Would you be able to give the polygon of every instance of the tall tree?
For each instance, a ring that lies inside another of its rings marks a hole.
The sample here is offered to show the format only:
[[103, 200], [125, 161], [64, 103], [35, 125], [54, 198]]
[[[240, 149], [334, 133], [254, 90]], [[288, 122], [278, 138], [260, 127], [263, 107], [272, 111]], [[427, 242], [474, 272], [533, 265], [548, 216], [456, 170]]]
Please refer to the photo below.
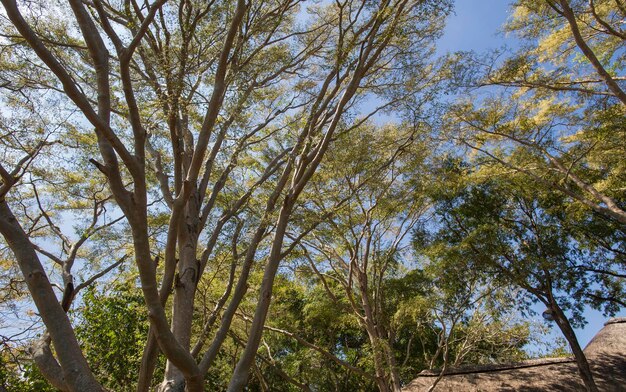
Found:
[[[136, 388], [145, 392], [151, 383], [159, 350], [168, 359], [161, 391], [199, 391], [226, 338], [234, 316], [248, 288], [251, 267], [263, 262], [264, 273], [253, 320], [242, 354], [232, 376], [229, 391], [243, 389], [258, 348], [271, 299], [273, 283], [280, 262], [294, 245], [285, 245], [285, 235], [301, 195], [337, 135], [346, 134], [382, 108], [391, 108], [403, 97], [402, 86], [410, 82], [433, 33], [440, 29], [449, 4], [446, 0], [418, 1], [402, 0], [373, 3], [352, 0], [310, 6], [307, 18], [299, 0], [248, 2], [157, 1], [153, 3], [95, 1], [87, 3], [76, 0], [20, 4], [13, 0], [2, 0], [5, 12], [3, 49], [13, 51], [22, 67], [11, 67], [3, 76], [3, 86], [14, 91], [46, 91], [73, 120], [72, 130], [82, 137], [75, 147], [82, 148], [85, 138], [97, 151], [88, 150], [89, 161], [107, 183], [111, 198], [128, 228], [129, 252], [136, 264], [150, 325]], [[45, 375], [62, 391], [102, 390], [83, 356], [71, 324], [55, 296], [45, 270], [13, 202], [7, 194], [22, 186], [23, 170], [41, 148], [37, 143], [22, 159], [3, 163], [0, 209], [0, 231], [11, 248], [50, 336], [39, 348], [47, 357]], [[214, 312], [220, 323], [201, 336], [212, 340], [191, 342], [197, 284], [208, 269], [218, 243], [238, 243], [240, 258], [232, 261], [236, 275], [229, 282]], [[375, 98], [381, 106], [373, 108], [359, 103]], [[171, 294], [171, 320], [165, 307]], [[64, 140], [66, 127], [54, 140]], [[155, 222], [162, 224], [162, 230], [153, 230]], [[33, 111], [46, 115], [38, 105]]]
[[[325, 287], [328, 283], [325, 275], [329, 274], [340, 283], [350, 306], [350, 311], [356, 315], [362, 328], [366, 331], [372, 351], [377, 386], [380, 391], [400, 391], [401, 383], [392, 344], [395, 340], [395, 333], [390, 322], [392, 315], [386, 313], [387, 294], [383, 283], [398, 266], [399, 260], [410, 246], [409, 234], [426, 208], [424, 200], [419, 198], [419, 183], [410, 184], [403, 181], [408, 166], [416, 163], [407, 161], [406, 150], [414, 148], [412, 142], [423, 130], [415, 128], [404, 131], [390, 129], [378, 138], [374, 133], [366, 133], [362, 141], [344, 154], [358, 154], [361, 159], [347, 159], [354, 162], [353, 166], [335, 169], [342, 172], [344, 187], [333, 184], [339, 192], [347, 192], [351, 189], [358, 189], [353, 199], [313, 234], [312, 238], [304, 241], [302, 249], [312, 269]], [[324, 200], [315, 200], [320, 209], [324, 208]], [[331, 194], [332, 190], [326, 189], [319, 194]], [[329, 289], [328, 294], [336, 300]], [[368, 182], [363, 187], [360, 182]], [[383, 152], [377, 151], [383, 146]], [[336, 160], [342, 162], [346, 158]]]
[[[470, 352], [476, 352], [479, 344], [490, 346], [500, 339], [502, 343], [509, 339], [515, 345], [521, 345], [523, 333], [513, 333], [506, 337], [507, 323], [497, 324], [490, 316], [496, 318], [505, 312], [501, 309], [487, 312], [486, 300], [493, 292], [480, 286], [487, 286], [483, 273], [472, 276], [462, 268], [438, 268], [431, 264], [426, 272], [420, 256], [413, 251], [411, 237], [418, 224], [431, 217], [431, 202], [425, 189], [432, 180], [428, 173], [426, 162], [432, 159], [430, 151], [434, 148], [428, 124], [418, 123], [411, 126], [387, 127], [384, 134], [367, 125], [360, 133], [364, 136], [357, 144], [350, 138], [336, 141], [338, 146], [348, 142], [351, 146], [331, 152], [320, 172], [319, 180], [311, 184], [310, 208], [319, 215], [329, 215], [326, 220], [312, 230], [310, 235], [301, 242], [298, 253], [293, 255], [296, 274], [307, 282], [314, 281], [314, 292], [327, 295], [322, 305], [340, 315], [336, 322], [349, 323], [351, 330], [357, 325], [370, 351], [368, 356], [375, 385], [379, 391], [399, 391], [405, 383], [414, 377], [414, 371], [449, 363], [462, 364]], [[361, 375], [368, 368], [342, 363], [352, 348], [338, 339], [326, 351], [348, 370]], [[351, 195], [347, 202], [331, 215], [328, 209], [346, 196]], [[487, 334], [478, 339], [478, 331], [485, 332], [491, 328], [498, 329], [492, 342]], [[327, 347], [324, 343], [296, 339], [309, 347]], [[296, 336], [287, 324], [276, 332]], [[326, 330], [335, 328], [332, 316], [328, 316]], [[491, 358], [501, 360], [506, 358], [507, 350]]]

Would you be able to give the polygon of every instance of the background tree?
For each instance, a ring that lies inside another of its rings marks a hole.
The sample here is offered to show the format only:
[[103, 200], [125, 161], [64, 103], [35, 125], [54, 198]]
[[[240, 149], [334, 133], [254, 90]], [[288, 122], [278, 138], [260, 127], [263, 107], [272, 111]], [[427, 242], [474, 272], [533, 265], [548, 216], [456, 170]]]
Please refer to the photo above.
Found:
[[[623, 7], [614, 1], [560, 1], [514, 2], [514, 16], [504, 29], [519, 37], [520, 48], [511, 54], [503, 51], [487, 56], [455, 53], [450, 63], [455, 85], [473, 93], [470, 98], [458, 100], [448, 112], [449, 137], [455, 138], [464, 148], [470, 147], [476, 154], [467, 161], [480, 168], [478, 176], [496, 176], [499, 186], [480, 179], [469, 185], [465, 195], [460, 197], [465, 206], [494, 203], [494, 194], [508, 188], [511, 201], [501, 200], [490, 207], [496, 209], [500, 204], [522, 216], [514, 222], [525, 222], [510, 239], [509, 263], [516, 264], [519, 244], [545, 245], [533, 251], [537, 259], [554, 260], [540, 271], [533, 271], [535, 283], [521, 285], [553, 308], [551, 289], [571, 294], [579, 310], [570, 309], [573, 323], [579, 322], [580, 309], [587, 303], [611, 313], [623, 307], [623, 271], [624, 185], [623, 164], [615, 159], [623, 153], [623, 128], [624, 104], [622, 87], [623, 57], [620, 51], [624, 43], [617, 22], [623, 15]], [[557, 320], [579, 362], [581, 372], [588, 388], [595, 389], [565, 315]], [[490, 223], [466, 209], [458, 214], [472, 218], [466, 225], [473, 228], [465, 235], [490, 232], [474, 225], [481, 221], [486, 229]], [[480, 248], [480, 252], [489, 260], [499, 250]], [[502, 235], [499, 231], [484, 240], [495, 241]], [[452, 201], [446, 209], [453, 211], [458, 207]], [[459, 225], [465, 220], [461, 219], [447, 224]], [[525, 237], [534, 232], [535, 241]], [[596, 236], [604, 232], [606, 241]], [[506, 229], [508, 220], [500, 223]], [[486, 189], [476, 184], [489, 184]], [[481, 195], [490, 195], [480, 202]], [[489, 210], [481, 213], [489, 217]]]
[[[435, 232], [421, 237], [428, 253], [441, 260], [463, 268], [481, 271], [498, 277], [506, 284], [521, 288], [530, 296], [520, 300], [528, 305], [539, 300], [549, 310], [567, 341], [578, 362], [580, 373], [589, 389], [594, 390], [595, 386], [582, 350], [578, 343], [572, 327], [585, 322], [582, 313], [585, 306], [597, 306], [599, 302], [591, 300], [594, 287], [602, 285], [606, 278], [606, 272], [623, 270], [623, 261], [613, 259], [611, 253], [601, 248], [592, 249], [576, 242], [576, 234], [564, 222], [564, 195], [551, 192], [541, 192], [530, 187], [525, 177], [495, 177], [486, 169], [471, 171], [463, 167], [452, 165], [449, 170], [451, 179], [456, 185], [439, 197], [438, 210], [441, 225]], [[619, 277], [620, 273], [610, 274], [613, 281], [601, 290], [608, 290], [617, 298], [623, 298], [623, 280]], [[614, 305], [607, 302], [599, 308], [611, 313]]]
[[266, 328], [288, 337], [340, 364], [348, 371], [362, 376], [372, 373], [378, 390], [398, 390], [419, 371], [451, 362], [458, 365], [469, 359], [471, 353], [478, 355], [480, 345], [490, 354], [482, 361], [511, 359], [525, 341], [528, 331], [504, 317], [504, 306], [488, 308], [485, 298], [493, 293], [480, 287], [487, 284], [484, 274], [471, 279], [462, 269], [430, 266], [427, 273], [421, 270], [424, 266], [412, 250], [411, 236], [418, 222], [430, 216], [430, 202], [424, 189], [430, 181], [425, 161], [430, 159], [429, 130], [424, 123], [413, 127], [388, 128], [384, 134], [367, 125], [360, 132], [363, 136], [358, 144], [351, 139], [337, 140], [337, 146], [350, 142], [350, 147], [332, 152], [319, 173], [320, 182], [312, 183], [311, 209], [319, 215], [326, 215], [330, 206], [354, 193], [346, 203], [311, 232], [294, 255], [294, 274], [317, 298], [318, 304], [304, 305], [320, 315], [310, 324], [321, 325], [318, 330], [327, 332], [321, 336], [305, 328], [293, 329], [299, 324], [294, 320], [277, 323], [278, 314]]
[[132, 287], [126, 282], [121, 282], [107, 288], [106, 293], [101, 292], [102, 288], [92, 287], [85, 293], [80, 311], [80, 320], [76, 328], [76, 333], [86, 358], [98, 380], [108, 389], [118, 391], [135, 391], [136, 387], [138, 369], [135, 365], [140, 361], [149, 326], [145, 310], [145, 306], [140, 291]]

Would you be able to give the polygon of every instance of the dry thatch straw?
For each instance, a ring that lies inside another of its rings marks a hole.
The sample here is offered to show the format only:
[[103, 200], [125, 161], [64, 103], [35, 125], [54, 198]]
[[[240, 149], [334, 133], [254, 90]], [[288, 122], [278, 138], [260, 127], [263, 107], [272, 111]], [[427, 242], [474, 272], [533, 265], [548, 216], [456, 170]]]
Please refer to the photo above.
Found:
[[[447, 370], [444, 376], [437, 386], [435, 391], [474, 392], [507, 391], [529, 392], [540, 391], [586, 391], [580, 378], [575, 361], [571, 358], [544, 358], [509, 364], [459, 367]], [[601, 391], [612, 392], [626, 391], [626, 318], [614, 318], [605, 323], [604, 327], [591, 341], [584, 350], [592, 369], [596, 383]], [[439, 374], [437, 371], [423, 371], [402, 391], [409, 392], [427, 391]]]

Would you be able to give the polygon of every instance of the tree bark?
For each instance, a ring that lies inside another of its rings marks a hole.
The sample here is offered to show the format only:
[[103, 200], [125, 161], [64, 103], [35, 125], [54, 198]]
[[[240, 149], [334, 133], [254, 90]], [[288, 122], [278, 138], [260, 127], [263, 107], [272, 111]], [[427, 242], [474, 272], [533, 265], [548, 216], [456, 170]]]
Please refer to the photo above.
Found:
[[42, 374], [50, 383], [54, 387], [63, 392], [69, 391], [68, 387], [63, 376], [63, 371], [56, 359], [54, 357], [50, 348], [50, 338], [47, 332], [41, 338], [37, 340], [29, 350], [36, 365]]
[[567, 0], [558, 0], [562, 8], [562, 14], [567, 20], [570, 26], [571, 31], [577, 45], [592, 65], [598, 74], [605, 82], [611, 92], [620, 100], [622, 104], [626, 106], [626, 94], [612, 77], [606, 70], [591, 48], [588, 45], [582, 36], [575, 15]]
[[49, 333], [57, 354], [59, 363], [67, 389], [73, 392], [92, 391], [96, 392], [105, 390], [96, 380], [83, 355], [69, 320], [65, 312], [58, 301], [41, 263], [31, 242], [10, 209], [6, 201], [2, 200], [0, 204], [0, 231], [14, 254], [34, 302]]
[[550, 307], [554, 312], [556, 323], [568, 342], [573, 353], [578, 367], [579, 373], [583, 381], [588, 392], [598, 392], [589, 364], [583, 351], [579, 344], [574, 331], [566, 316], [560, 307], [551, 295], [549, 297], [550, 303]]
[[149, 327], [148, 333], [148, 337], [143, 351], [137, 385], [136, 392], [149, 392], [153, 375], [156, 368], [159, 350], [152, 325]]
[[[178, 232], [179, 255], [178, 270], [174, 284], [174, 292], [171, 324], [172, 332], [181, 346], [190, 351], [195, 297], [197, 287], [199, 270], [199, 262], [197, 256], [198, 233], [197, 232], [199, 211], [195, 194], [189, 199], [185, 219], [181, 222]], [[183, 373], [168, 360], [166, 367], [163, 383], [161, 390], [165, 392], [182, 390], [185, 381]]]

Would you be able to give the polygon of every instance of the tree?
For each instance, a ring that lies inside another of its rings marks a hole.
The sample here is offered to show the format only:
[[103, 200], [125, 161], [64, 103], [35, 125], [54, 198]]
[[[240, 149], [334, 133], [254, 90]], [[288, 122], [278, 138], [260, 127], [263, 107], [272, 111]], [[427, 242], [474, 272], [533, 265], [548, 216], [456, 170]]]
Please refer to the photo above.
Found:
[[138, 289], [129, 287], [128, 282], [123, 282], [108, 288], [106, 294], [96, 287], [92, 287], [85, 293], [80, 311], [80, 320], [75, 328], [77, 337], [81, 343], [81, 347], [97, 379], [108, 389], [118, 391], [136, 391], [137, 374], [139, 369], [134, 365], [140, 361], [149, 327], [142, 295]]
[[[515, 235], [503, 237], [511, 241], [507, 265], [518, 265], [518, 244], [544, 245], [533, 257], [544, 262], [539, 270], [508, 270], [509, 274], [526, 276], [519, 284], [554, 312], [557, 324], [566, 337], [577, 359], [582, 378], [589, 390], [597, 390], [563, 309], [556, 308], [591, 304], [610, 312], [623, 307], [623, 239], [625, 219], [623, 166], [618, 157], [623, 155], [623, 129], [624, 95], [622, 84], [623, 59], [619, 49], [623, 44], [622, 31], [616, 24], [624, 15], [620, 2], [548, 0], [540, 2], [519, 1], [514, 4], [514, 18], [505, 28], [520, 38], [521, 48], [501, 59], [503, 52], [480, 58], [472, 54], [455, 54], [450, 64], [455, 86], [475, 91], [473, 95], [452, 105], [448, 117], [449, 135], [478, 154], [469, 161], [480, 166], [483, 175], [496, 177], [499, 185], [490, 184], [487, 188], [469, 184], [475, 193], [474, 202], [465, 204], [477, 206], [480, 193], [492, 203], [503, 182], [515, 204], [508, 206], [512, 201], [501, 200], [491, 207], [497, 210], [502, 206], [520, 218], [509, 218], [502, 223], [503, 228], [484, 240], [497, 241], [514, 224], [521, 224]], [[469, 232], [485, 234], [491, 231], [473, 226], [482, 220], [485, 229], [501, 221], [499, 217], [490, 222], [473, 214]], [[569, 293], [574, 298], [559, 304], [553, 291]], [[481, 256], [489, 260], [500, 250], [479, 248]], [[575, 321], [580, 310], [569, 309]], [[524, 248], [524, 257], [534, 253]], [[471, 199], [469, 190], [462, 200]], [[533, 241], [525, 237], [534, 232]], [[457, 207], [450, 203], [449, 211]]]
[[[625, 105], [623, 86], [623, 54], [619, 52], [624, 40], [618, 23], [624, 16], [620, 2], [606, 1], [546, 1], [517, 1], [513, 7], [513, 18], [504, 28], [519, 37], [520, 49], [512, 53], [499, 51], [490, 55], [456, 54], [452, 56], [451, 69], [457, 87], [461, 86], [475, 90], [475, 95], [459, 102], [449, 116], [459, 132], [458, 136], [461, 142], [501, 163], [534, 179], [538, 186], [558, 190], [584, 207], [626, 225], [622, 186], [624, 178], [622, 163], [616, 160], [623, 152], [623, 121]], [[525, 155], [510, 155], [512, 145]]]
[[[267, 328], [294, 338], [302, 344], [314, 350], [321, 347], [348, 371], [361, 374], [370, 372], [379, 391], [397, 391], [420, 370], [448, 363], [448, 352], [456, 365], [462, 364], [471, 353], [478, 355], [478, 346], [493, 347], [491, 359], [505, 360], [511, 351], [504, 349], [508, 342], [518, 348], [525, 341], [523, 327], [515, 331], [505, 320], [503, 307], [488, 309], [486, 298], [494, 292], [480, 287], [489, 285], [482, 275], [471, 277], [460, 268], [438, 268], [431, 264], [426, 272], [419, 253], [413, 252], [410, 239], [418, 224], [428, 219], [431, 203], [426, 190], [432, 180], [428, 175], [426, 162], [431, 159], [430, 127], [423, 123], [395, 128], [387, 127], [384, 133], [377, 132], [375, 127], [364, 127], [360, 133], [364, 137], [357, 143], [350, 139], [338, 140], [336, 144], [351, 143], [349, 147], [332, 151], [320, 171], [319, 181], [311, 183], [310, 208], [318, 215], [327, 215], [329, 206], [337, 205], [337, 200], [349, 200], [313, 230], [301, 243], [299, 251], [293, 254], [295, 274], [308, 285], [314, 282], [313, 289], [317, 296], [325, 294], [326, 298], [318, 305], [321, 321], [315, 321], [321, 331], [334, 331], [338, 324], [360, 332], [361, 343], [350, 345], [339, 338], [336, 331], [327, 338], [294, 330], [293, 323], [286, 322], [278, 328]], [[363, 364], [344, 363], [354, 348], [367, 345], [367, 367]]]
[[[585, 293], [591, 291], [594, 285], [601, 285], [604, 277], [594, 271], [607, 271], [620, 270], [620, 261], [605, 257], [604, 250], [597, 248], [598, 253], [587, 251], [576, 240], [576, 235], [563, 221], [564, 195], [540, 191], [529, 186], [525, 177], [496, 177], [486, 169], [472, 171], [457, 165], [450, 165], [450, 176], [457, 185], [443, 192], [438, 208], [441, 226], [432, 234], [424, 234], [422, 240], [431, 255], [461, 268], [480, 270], [498, 277], [504, 283], [522, 288], [530, 297], [521, 303], [540, 301], [545, 305], [568, 342], [577, 362], [582, 379], [589, 390], [597, 390], [586, 359], [574, 333], [572, 325], [579, 325], [584, 320], [582, 312], [585, 305], [595, 304]], [[619, 277], [613, 276], [616, 285], [620, 287], [615, 294], [617, 298], [623, 297], [623, 283]]]
[[[285, 236], [300, 197], [336, 136], [348, 133], [381, 108], [391, 109], [405, 93], [399, 86], [409, 83], [433, 32], [441, 28], [440, 19], [447, 13], [447, 1], [384, 1], [377, 4], [349, 1], [314, 6], [305, 22], [298, 21], [300, 1], [234, 2], [157, 1], [150, 5], [131, 1], [119, 4], [104, 1], [18, 4], [13, 0], [2, 0], [5, 12], [3, 49], [13, 52], [20, 67], [9, 67], [3, 75], [3, 88], [22, 93], [23, 101], [43, 90], [55, 99], [57, 107], [72, 120], [48, 140], [44, 138], [24, 151], [21, 158], [3, 163], [0, 209], [0, 231], [13, 253], [48, 332], [37, 350], [45, 360], [38, 362], [43, 374], [60, 390], [103, 390], [86, 360], [64, 308], [58, 302], [22, 215], [14, 213], [25, 173], [38, 182], [37, 173], [27, 169], [35, 159], [48, 166], [43, 148], [52, 142], [59, 144], [70, 157], [81, 149], [107, 185], [107, 194], [94, 201], [94, 211], [102, 211], [102, 199], [114, 204], [125, 228], [124, 240], [133, 246], [126, 250], [136, 263], [150, 326], [138, 378], [138, 390], [145, 391], [151, 383], [159, 350], [168, 359], [161, 390], [199, 391], [224, 342], [236, 312], [248, 289], [249, 274], [254, 263], [264, 263], [264, 274], [253, 319], [242, 354], [232, 376], [229, 390], [241, 390], [247, 381], [260, 342], [279, 263], [299, 241], [285, 244]], [[214, 312], [221, 322], [201, 338], [213, 335], [207, 349], [201, 353], [205, 341], [191, 342], [197, 286], [221, 243], [237, 243], [240, 259], [232, 260], [235, 272]], [[64, 295], [71, 298], [72, 261], [61, 260], [66, 269]], [[381, 107], [364, 113], [359, 103], [367, 98], [378, 97]], [[47, 121], [46, 114], [38, 99], [31, 109]], [[63, 146], [64, 138], [73, 134], [76, 145]], [[94, 227], [108, 224], [96, 213]], [[171, 323], [165, 307], [171, 294]], [[88, 188], [83, 179], [77, 186], [83, 191]], [[65, 22], [56, 23], [60, 14]]]
[[[412, 141], [419, 136], [420, 129], [410, 129], [403, 132], [390, 129], [378, 138], [375, 133], [365, 132], [362, 141], [352, 147], [348, 154], [357, 154], [363, 158], [346, 159], [341, 156], [336, 162], [352, 161], [355, 165], [335, 170], [340, 171], [345, 185], [331, 184], [341, 192], [357, 189], [349, 203], [314, 232], [312, 238], [304, 241], [302, 249], [310, 267], [324, 286], [328, 286], [328, 275], [339, 282], [350, 305], [350, 310], [367, 333], [372, 352], [377, 384], [380, 391], [400, 391], [401, 385], [395, 355], [391, 346], [395, 338], [395, 332], [390, 322], [392, 315], [386, 313], [387, 299], [383, 282], [393, 274], [409, 243], [407, 237], [426, 208], [426, 204], [419, 197], [419, 183], [410, 184], [402, 180], [407, 173], [406, 167], [419, 163], [407, 161], [406, 150], [413, 148]], [[324, 210], [324, 200], [315, 200], [320, 209]], [[318, 193], [324, 195], [333, 194], [330, 188]], [[386, 146], [384, 152], [376, 153], [380, 146]], [[328, 294], [336, 301], [329, 287]]]

